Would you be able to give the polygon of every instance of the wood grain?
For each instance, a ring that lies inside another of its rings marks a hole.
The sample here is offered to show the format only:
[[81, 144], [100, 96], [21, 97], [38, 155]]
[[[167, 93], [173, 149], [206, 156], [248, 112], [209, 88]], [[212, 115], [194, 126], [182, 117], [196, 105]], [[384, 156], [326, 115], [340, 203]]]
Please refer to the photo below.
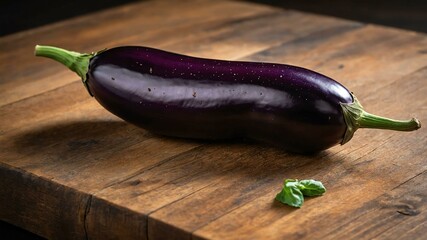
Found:
[[0, 185], [1, 190], [0, 199], [1, 208], [0, 215], [1, 220], [9, 220], [15, 225], [23, 227], [27, 230], [50, 239], [58, 238], [67, 239], [82, 239], [86, 237], [86, 233], [83, 226], [87, 202], [90, 197], [89, 195], [51, 182], [28, 172], [0, 163], [0, 174], [1, 178]]
[[[189, 0], [184, 1], [150, 1], [127, 5], [0, 38], [0, 219], [17, 225], [48, 238], [192, 239], [293, 239], [310, 238], [392, 239], [397, 238], [420, 239], [427, 238], [425, 181], [427, 168], [427, 141], [425, 128], [409, 133], [374, 130], [359, 130], [350, 142], [312, 156], [293, 155], [279, 149], [250, 142], [208, 142], [169, 138], [158, 136], [124, 122], [106, 111], [87, 94], [78, 77], [61, 66], [48, 60], [32, 57], [34, 44], [50, 44], [80, 51], [91, 51], [119, 45], [146, 45], [181, 53], [203, 57], [287, 63], [307, 67], [337, 79], [354, 92], [368, 111], [381, 115], [399, 118], [417, 117], [426, 123], [427, 35], [275, 8], [244, 2], [225, 1]], [[295, 210], [273, 200], [284, 178], [314, 178], [322, 181], [329, 190], [324, 196], [307, 200], [301, 209]]]

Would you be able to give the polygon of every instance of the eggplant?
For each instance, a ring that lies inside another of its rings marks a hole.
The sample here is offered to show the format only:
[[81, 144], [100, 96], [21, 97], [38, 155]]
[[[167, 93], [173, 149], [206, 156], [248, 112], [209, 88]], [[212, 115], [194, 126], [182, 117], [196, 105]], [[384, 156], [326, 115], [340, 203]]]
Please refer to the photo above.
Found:
[[65, 65], [80, 76], [89, 93], [105, 108], [122, 119], [157, 134], [184, 138], [221, 140], [222, 139], [247, 138], [274, 145], [291, 152], [304, 153], [312, 153], [321, 151], [338, 144], [344, 144], [350, 140], [357, 128], [375, 128], [405, 131], [411, 131], [420, 128], [421, 124], [416, 118], [400, 121], [374, 115], [366, 112], [353, 94], [338, 82], [319, 73], [300, 67], [274, 63], [231, 61], [207, 59], [187, 56], [147, 47], [131, 46], [123, 46], [88, 54], [83, 54], [49, 46], [36, 46], [34, 55], [51, 58]]

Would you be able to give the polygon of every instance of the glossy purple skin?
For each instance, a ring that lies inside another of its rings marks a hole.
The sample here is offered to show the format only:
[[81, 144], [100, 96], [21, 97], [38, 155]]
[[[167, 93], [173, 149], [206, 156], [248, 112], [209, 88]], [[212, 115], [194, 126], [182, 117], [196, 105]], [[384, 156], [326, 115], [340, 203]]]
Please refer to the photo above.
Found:
[[179, 137], [201, 139], [250, 138], [278, 146], [288, 151], [303, 153], [311, 153], [326, 149], [341, 142], [347, 127], [343, 115], [340, 103], [352, 103], [353, 99], [349, 91], [339, 83], [323, 75], [303, 68], [280, 64], [215, 60], [191, 57], [145, 47], [120, 47], [107, 50], [91, 59], [88, 74], [88, 85], [91, 93], [109, 111], [127, 121], [157, 134]]

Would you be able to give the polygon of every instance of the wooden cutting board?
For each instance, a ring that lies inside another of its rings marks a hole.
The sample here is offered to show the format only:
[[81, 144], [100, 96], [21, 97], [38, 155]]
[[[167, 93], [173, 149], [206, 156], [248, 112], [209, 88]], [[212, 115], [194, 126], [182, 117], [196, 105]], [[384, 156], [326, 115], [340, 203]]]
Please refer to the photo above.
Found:
[[[427, 123], [427, 35], [419, 33], [338, 19], [239, 1], [213, 1], [203, 0], [173, 1], [139, 2], [75, 18], [0, 38], [0, 219], [51, 239], [83, 238], [98, 239], [114, 238], [127, 239], [340, 239], [427, 239], [427, 128], [408, 133], [379, 130], [359, 130], [350, 142], [311, 156], [294, 155], [279, 149], [255, 143], [235, 142], [212, 143], [160, 137], [122, 121], [105, 110], [88, 94], [76, 75], [54, 61], [33, 57], [35, 44], [53, 45], [81, 52], [89, 52], [120, 45], [143, 45], [195, 56], [221, 59], [278, 62], [302, 66], [325, 74], [341, 82], [355, 93], [369, 112], [396, 118], [416, 117]], [[329, 191], [322, 197], [308, 198], [301, 209], [295, 209], [276, 202], [274, 198], [285, 178], [314, 179], [322, 181]]]

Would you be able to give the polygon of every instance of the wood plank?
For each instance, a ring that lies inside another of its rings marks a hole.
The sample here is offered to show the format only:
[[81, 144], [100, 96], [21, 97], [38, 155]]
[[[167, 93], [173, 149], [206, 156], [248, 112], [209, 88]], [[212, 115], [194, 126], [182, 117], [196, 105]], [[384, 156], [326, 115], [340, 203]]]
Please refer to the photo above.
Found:
[[[59, 183], [91, 193], [95, 192], [112, 184], [128, 177], [141, 169], [148, 168], [177, 154], [190, 150], [199, 144], [158, 137], [152, 138], [143, 131], [133, 126], [123, 122], [109, 121], [78, 121], [47, 126], [17, 136], [9, 143], [2, 141], [4, 147], [12, 146], [7, 149], [2, 149], [2, 161], [12, 163], [16, 166]], [[159, 152], [159, 148], [166, 149]]]
[[349, 238], [349, 232], [352, 239], [422, 239], [427, 229], [426, 221], [427, 217], [425, 213], [427, 206], [425, 203], [427, 199], [427, 195], [425, 190], [427, 186], [427, 169], [394, 188], [390, 192], [362, 205], [358, 211], [352, 211], [355, 220], [350, 222], [346, 222], [327, 234], [329, 238], [337, 238], [342, 237]]
[[100, 239], [147, 239], [147, 232], [146, 234], [147, 226], [147, 219], [145, 215], [132, 211], [127, 208], [112, 204], [109, 202], [92, 196], [86, 217], [85, 226], [86, 234], [89, 238]]
[[82, 239], [86, 238], [84, 226], [86, 207], [87, 202], [90, 198], [89, 194], [82, 193], [58, 184], [53, 183], [49, 180], [7, 165], [0, 163], [0, 174], [1, 178], [0, 185], [1, 192], [0, 197], [0, 204], [1, 208], [0, 215], [0, 219], [5, 220], [9, 220], [13, 219], [13, 223], [18, 226], [25, 226], [25, 229], [50, 239]]
[[[273, 12], [264, 14], [244, 19], [229, 21], [208, 27], [204, 31], [200, 38], [196, 41], [202, 44], [188, 44], [184, 41], [173, 42], [173, 48], [168, 45], [162, 46], [162, 48], [174, 50], [177, 46], [181, 53], [194, 55], [201, 57], [226, 59], [230, 60], [241, 59], [252, 53], [254, 54], [263, 50], [272, 48], [274, 46], [303, 37], [318, 31], [344, 32], [365, 26], [363, 24], [349, 21], [337, 21], [332, 18], [327, 18], [306, 14], [305, 13], [303, 18], [301, 13], [293, 11], [275, 11]], [[220, 30], [219, 34], [211, 34], [216, 33]], [[312, 24], [307, 24], [307, 22], [312, 22]]]

